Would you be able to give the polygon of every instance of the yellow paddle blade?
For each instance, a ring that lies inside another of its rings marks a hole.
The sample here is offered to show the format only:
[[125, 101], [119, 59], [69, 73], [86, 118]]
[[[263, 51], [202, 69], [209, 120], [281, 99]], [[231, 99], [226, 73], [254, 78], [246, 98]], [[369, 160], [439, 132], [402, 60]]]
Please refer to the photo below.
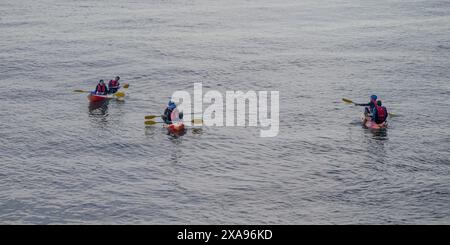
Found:
[[127, 83], [125, 84], [124, 84], [123, 88], [127, 89], [129, 86], [129, 84]]
[[124, 97], [125, 95], [125, 93], [123, 92], [116, 92], [114, 95], [117, 97]]
[[393, 113], [389, 113], [387, 114], [391, 117], [395, 117], [399, 115], [394, 113]]
[[343, 101], [346, 103], [353, 103], [353, 101], [349, 99], [345, 98], [342, 98], [342, 102]]
[[153, 119], [159, 116], [153, 115], [149, 115], [144, 117], [146, 118], [144, 119]]
[[203, 119], [194, 119], [190, 121], [194, 124], [202, 124], [203, 123]]
[[90, 93], [90, 91], [80, 90], [74, 90], [74, 92], [83, 93]]
[[151, 121], [145, 121], [145, 125], [153, 125], [158, 123], [159, 122]]

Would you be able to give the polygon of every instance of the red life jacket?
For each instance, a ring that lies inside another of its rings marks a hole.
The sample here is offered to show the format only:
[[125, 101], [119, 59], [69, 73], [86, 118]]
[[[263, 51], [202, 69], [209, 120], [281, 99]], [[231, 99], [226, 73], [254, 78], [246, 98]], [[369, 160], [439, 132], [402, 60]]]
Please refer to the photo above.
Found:
[[110, 80], [109, 82], [109, 86], [112, 87], [118, 87], [119, 85], [118, 81], [114, 80]]
[[375, 109], [377, 110], [377, 114], [376, 123], [382, 123], [386, 120], [387, 116], [386, 110], [384, 106], [376, 106]]
[[101, 93], [102, 94], [106, 93], [106, 86], [104, 83], [103, 85], [99, 84], [97, 86], [97, 93]]

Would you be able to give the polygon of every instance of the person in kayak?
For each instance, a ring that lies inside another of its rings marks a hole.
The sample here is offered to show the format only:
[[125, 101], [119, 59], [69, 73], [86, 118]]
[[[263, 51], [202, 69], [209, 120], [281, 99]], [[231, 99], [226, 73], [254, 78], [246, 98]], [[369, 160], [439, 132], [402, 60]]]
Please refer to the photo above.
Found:
[[116, 76], [115, 79], [109, 81], [108, 87], [109, 89], [109, 93], [112, 94], [116, 93], [120, 87], [120, 82], [119, 84], [120, 77], [118, 76]]
[[364, 114], [367, 116], [370, 116], [371, 114], [371, 113], [376, 106], [377, 100], [377, 96], [375, 95], [371, 95], [369, 103], [361, 104], [355, 103], [356, 106], [365, 106]]
[[372, 112], [372, 121], [378, 124], [381, 124], [385, 122], [388, 116], [388, 112], [386, 108], [387, 107], [382, 106], [382, 104], [381, 100], [378, 100], [377, 103]]
[[163, 121], [167, 124], [172, 124], [174, 120], [175, 121], [178, 121], [182, 119], [183, 119], [183, 112], [179, 112], [177, 108], [175, 103], [171, 101], [170, 100], [162, 116]]
[[167, 124], [172, 124], [172, 113], [176, 108], [176, 104], [174, 102], [170, 101], [169, 102], [162, 116], [163, 121]]
[[96, 88], [94, 92], [95, 94], [100, 95], [107, 95], [108, 93], [108, 89], [104, 82], [104, 80], [100, 80], [96, 87]]

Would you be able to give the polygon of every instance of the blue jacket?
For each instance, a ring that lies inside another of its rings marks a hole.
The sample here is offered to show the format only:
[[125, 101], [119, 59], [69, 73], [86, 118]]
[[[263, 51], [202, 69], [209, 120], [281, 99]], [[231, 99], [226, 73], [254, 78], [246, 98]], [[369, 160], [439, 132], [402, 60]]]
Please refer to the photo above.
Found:
[[371, 101], [369, 103], [363, 104], [356, 104], [354, 105], [361, 106], [368, 106], [370, 109], [370, 111], [373, 111], [375, 107], [375, 103], [377, 102]]

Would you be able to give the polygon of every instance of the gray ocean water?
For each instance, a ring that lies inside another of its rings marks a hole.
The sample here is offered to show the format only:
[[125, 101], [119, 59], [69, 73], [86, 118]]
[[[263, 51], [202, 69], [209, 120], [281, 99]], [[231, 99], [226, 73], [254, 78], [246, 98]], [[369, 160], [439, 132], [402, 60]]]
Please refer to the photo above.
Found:
[[[192, 0], [101, 0], [91, 1], [45, 0], [1, 0], [0, 8], [0, 224], [450, 224], [450, 2], [434, 0], [413, 1], [391, 0], [340, 1]], [[204, 90], [280, 91], [280, 132], [276, 138], [259, 138], [259, 129], [250, 127], [205, 127], [189, 130], [180, 137], [171, 136], [159, 125], [146, 129], [143, 123], [145, 114], [160, 114], [172, 93], [177, 90], [193, 91], [193, 82], [202, 82]], [[390, 127], [381, 133], [363, 129], [359, 119], [362, 108], [341, 103], [341, 98], [346, 97], [362, 103], [373, 93], [378, 95], [390, 111], [400, 115], [389, 120]], [[117, 75], [130, 85], [124, 102], [112, 101], [100, 108], [91, 108], [85, 94], [72, 93], [74, 89], [92, 90], [99, 79], [109, 80]]]

